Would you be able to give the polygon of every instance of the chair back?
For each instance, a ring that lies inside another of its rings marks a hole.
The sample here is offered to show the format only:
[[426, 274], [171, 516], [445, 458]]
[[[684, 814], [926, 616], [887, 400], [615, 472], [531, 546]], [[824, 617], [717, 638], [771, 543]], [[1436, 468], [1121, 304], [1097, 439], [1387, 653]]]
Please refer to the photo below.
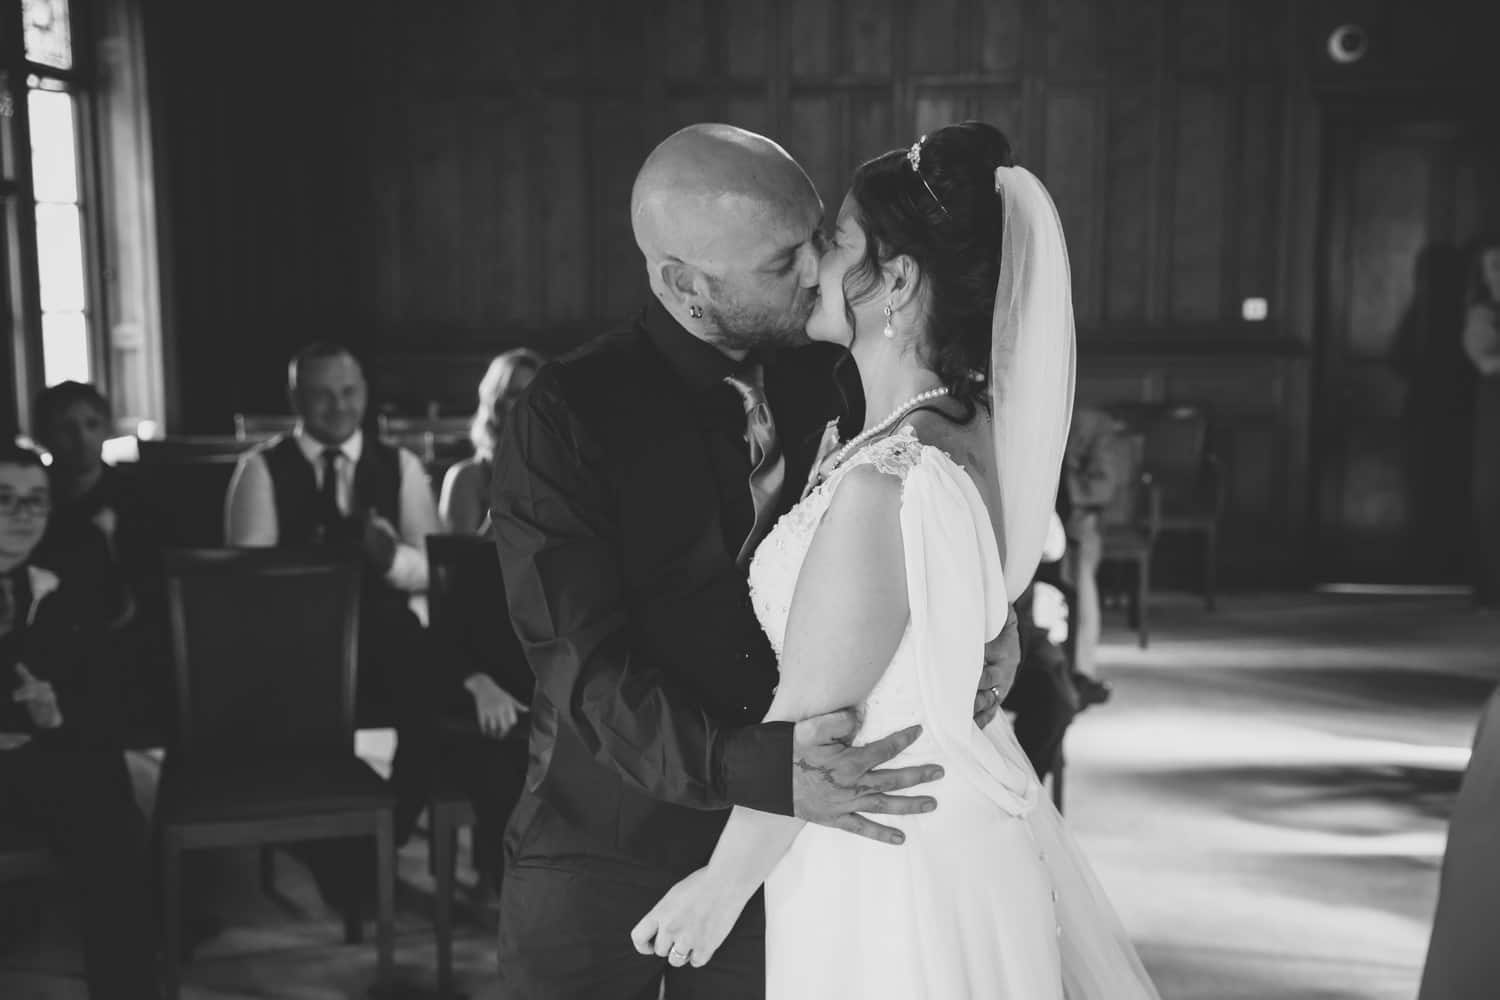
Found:
[[165, 545], [198, 548], [216, 547], [223, 544], [225, 498], [239, 458], [251, 446], [250, 442], [220, 437], [197, 437], [142, 440], [139, 444], [138, 481], [155, 508], [162, 512], [166, 530], [163, 540]]
[[229, 758], [295, 755], [308, 752], [351, 752], [353, 747], [359, 602], [361, 577], [357, 561], [282, 549], [169, 550], [165, 555], [168, 608], [178, 705], [178, 750], [193, 755]]
[[292, 415], [280, 414], [256, 414], [236, 413], [234, 417], [235, 437], [243, 441], [253, 442], [270, 438], [280, 434], [289, 433], [295, 428], [298, 418]]
[[427, 536], [429, 567], [429, 617], [431, 632], [447, 655], [461, 657], [462, 669], [488, 672], [503, 688], [521, 700], [529, 702], [534, 688], [534, 679], [510, 618], [497, 549], [492, 538], [474, 535], [440, 534]]
[[1204, 474], [1209, 451], [1210, 417], [1206, 407], [1196, 404], [1169, 404], [1162, 407], [1148, 427], [1145, 448], [1145, 463], [1154, 480], [1165, 488], [1188, 494], [1197, 488]]
[[1148, 504], [1147, 489], [1150, 479], [1145, 469], [1146, 435], [1141, 431], [1133, 428], [1127, 423], [1124, 428], [1110, 437], [1107, 447], [1111, 449], [1110, 462], [1119, 474], [1119, 485], [1114, 491], [1109, 501], [1100, 512], [1101, 527], [1141, 527], [1148, 519]]

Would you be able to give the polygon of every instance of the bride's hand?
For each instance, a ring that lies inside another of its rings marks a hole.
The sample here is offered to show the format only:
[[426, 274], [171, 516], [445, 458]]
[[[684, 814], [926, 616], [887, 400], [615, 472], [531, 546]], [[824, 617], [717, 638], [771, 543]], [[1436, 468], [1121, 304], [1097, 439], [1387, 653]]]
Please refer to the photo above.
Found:
[[665, 957], [671, 965], [679, 967], [690, 963], [695, 968], [705, 966], [728, 935], [755, 889], [735, 886], [706, 867], [698, 870], [675, 885], [632, 930], [631, 938], [639, 954]]

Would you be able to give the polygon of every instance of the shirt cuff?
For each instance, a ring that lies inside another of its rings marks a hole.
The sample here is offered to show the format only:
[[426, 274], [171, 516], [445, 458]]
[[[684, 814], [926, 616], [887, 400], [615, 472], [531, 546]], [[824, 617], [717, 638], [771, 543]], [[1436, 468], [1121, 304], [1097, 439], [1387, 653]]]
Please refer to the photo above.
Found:
[[427, 567], [425, 554], [414, 547], [403, 543], [397, 546], [392, 564], [386, 574], [386, 579], [389, 584], [399, 590], [415, 593], [425, 591], [427, 584]]
[[792, 784], [793, 722], [770, 722], [729, 731], [723, 735], [719, 763], [719, 778], [726, 797], [733, 804], [765, 812], [788, 816], [793, 815]]

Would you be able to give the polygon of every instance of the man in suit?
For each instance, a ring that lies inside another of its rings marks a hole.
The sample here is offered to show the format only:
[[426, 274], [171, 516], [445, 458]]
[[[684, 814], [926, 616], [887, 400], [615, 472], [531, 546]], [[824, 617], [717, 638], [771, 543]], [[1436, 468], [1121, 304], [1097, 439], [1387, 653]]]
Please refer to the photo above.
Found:
[[156, 938], [148, 894], [145, 825], [135, 802], [120, 742], [119, 689], [108, 683], [114, 673], [100, 658], [110, 613], [97, 598], [97, 588], [69, 589], [57, 575], [29, 562], [46, 529], [50, 507], [48, 478], [39, 455], [10, 443], [0, 444], [0, 679], [0, 775], [0, 829], [14, 825], [44, 834], [69, 877], [78, 902], [86, 978], [90, 997], [130, 1000], [159, 996]]
[[226, 540], [232, 547], [327, 546], [353, 553], [366, 567], [360, 614], [359, 721], [362, 726], [395, 724], [399, 738], [392, 779], [398, 801], [396, 831], [398, 843], [407, 839], [426, 800], [433, 760], [435, 703], [440, 686], [426, 644], [424, 629], [410, 607], [410, 597], [427, 589], [426, 536], [440, 530], [430, 484], [421, 461], [410, 452], [364, 434], [368, 389], [361, 366], [349, 351], [335, 344], [313, 343], [298, 353], [288, 364], [288, 392], [298, 423], [294, 430], [250, 451], [240, 462], [229, 488], [226, 503]]
[[[917, 812], [928, 799], [890, 794], [932, 779], [929, 767], [877, 770], [916, 736], [911, 729], [860, 748], [849, 745], [857, 724], [851, 711], [794, 724], [761, 722], [777, 682], [777, 663], [752, 610], [745, 571], [756, 544], [800, 495], [824, 424], [837, 413], [831, 372], [838, 350], [806, 347], [803, 326], [815, 300], [823, 207], [806, 174], [778, 145], [730, 126], [700, 125], [678, 132], [654, 150], [636, 179], [631, 214], [655, 298], [633, 323], [544, 368], [513, 410], [498, 451], [491, 506], [512, 617], [536, 678], [527, 790], [511, 821], [501, 914], [499, 995], [508, 998], [655, 998], [664, 978], [671, 998], [763, 998], [764, 910], [757, 895], [712, 963], [698, 970], [635, 953], [628, 931], [677, 880], [706, 862], [732, 805], [790, 814], [880, 839], [887, 831], [863, 814]], [[986, 717], [998, 707], [998, 692], [985, 689], [976, 708]], [[985, 685], [1008, 685], [1008, 663], [987, 676]]]

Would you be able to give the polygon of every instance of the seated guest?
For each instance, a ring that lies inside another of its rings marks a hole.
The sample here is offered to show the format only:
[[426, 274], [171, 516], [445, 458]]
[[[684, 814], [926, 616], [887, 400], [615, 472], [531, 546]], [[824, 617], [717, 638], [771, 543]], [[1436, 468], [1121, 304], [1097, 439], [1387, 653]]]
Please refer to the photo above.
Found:
[[49, 477], [53, 506], [46, 533], [33, 558], [77, 585], [90, 584], [106, 618], [118, 629], [112, 643], [127, 680], [123, 681], [132, 723], [150, 728], [158, 737], [170, 711], [170, 673], [165, 644], [165, 609], [161, 557], [165, 527], [162, 516], [130, 471], [105, 464], [102, 455], [104, 441], [110, 436], [112, 419], [108, 401], [91, 385], [65, 381], [40, 392], [33, 403], [33, 437], [51, 454]]
[[470, 433], [476, 456], [450, 468], [444, 480], [439, 503], [440, 516], [448, 531], [459, 534], [477, 534], [487, 521], [493, 456], [501, 426], [516, 397], [529, 385], [535, 373], [545, 361], [536, 351], [520, 348], [508, 351], [494, 358], [479, 386], [479, 400]]
[[474, 853], [477, 867], [497, 890], [503, 870], [503, 836], [506, 823], [523, 790], [528, 763], [528, 708], [535, 682], [508, 615], [494, 612], [507, 606], [498, 558], [492, 544], [474, 553], [488, 557], [489, 563], [475, 566], [447, 596], [443, 616], [434, 618], [433, 629], [443, 662], [452, 666], [442, 708], [444, 718], [440, 773], [449, 776], [475, 807]]
[[9, 681], [0, 687], [0, 824], [35, 829], [48, 837], [77, 894], [89, 996], [130, 1000], [158, 996], [155, 937], [146, 879], [147, 857], [144, 822], [136, 807], [112, 709], [115, 692], [97, 658], [107, 627], [90, 595], [71, 590], [58, 575], [29, 563], [47, 527], [50, 499], [47, 473], [38, 454], [8, 443], [0, 444], [0, 675]]
[[298, 422], [294, 430], [252, 450], [242, 458], [230, 484], [226, 504], [226, 539], [233, 546], [327, 546], [353, 554], [366, 568], [360, 615], [359, 714], [361, 726], [395, 724], [398, 740], [392, 778], [397, 800], [397, 839], [405, 842], [427, 798], [432, 760], [431, 722], [437, 679], [423, 674], [430, 668], [424, 628], [410, 607], [410, 597], [428, 588], [425, 537], [440, 530], [426, 472], [417, 456], [363, 433], [368, 388], [359, 362], [343, 347], [318, 342], [300, 351], [289, 363], [288, 390]]
[[1013, 684], [1002, 703], [1006, 711], [1013, 713], [1016, 738], [1040, 779], [1048, 777], [1058, 760], [1066, 730], [1083, 706], [1072, 680], [1066, 644], [1069, 626], [1064, 595], [1050, 581], [1056, 581], [1056, 568], [1067, 550], [1061, 519], [1055, 516], [1036, 579], [1014, 604], [1020, 629], [1021, 658]]
[[1121, 486], [1120, 423], [1113, 416], [1098, 410], [1080, 408], [1074, 415], [1065, 454], [1060, 503], [1066, 506], [1065, 527], [1070, 547], [1064, 575], [1075, 591], [1073, 680], [1084, 705], [1103, 702], [1110, 696], [1110, 686], [1097, 678], [1096, 657], [1103, 617], [1097, 578], [1103, 550], [1101, 515]]

